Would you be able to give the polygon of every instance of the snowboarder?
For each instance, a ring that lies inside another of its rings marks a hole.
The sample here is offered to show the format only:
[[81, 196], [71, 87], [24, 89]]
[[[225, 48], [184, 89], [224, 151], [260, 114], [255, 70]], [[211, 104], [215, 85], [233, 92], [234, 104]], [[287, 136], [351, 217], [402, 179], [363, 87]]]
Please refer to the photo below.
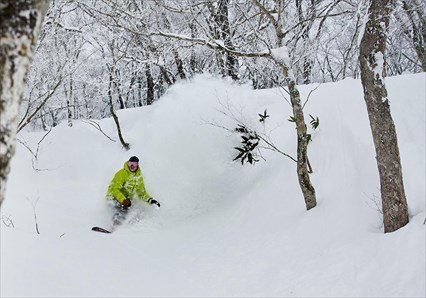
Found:
[[115, 226], [120, 224], [125, 220], [128, 210], [131, 206], [134, 199], [140, 199], [150, 204], [154, 204], [160, 207], [160, 203], [151, 197], [146, 190], [145, 187], [142, 174], [139, 165], [139, 158], [133, 155], [129, 160], [125, 162], [123, 168], [116, 173], [109, 186], [108, 189], [107, 197], [115, 210], [113, 218], [113, 225]]

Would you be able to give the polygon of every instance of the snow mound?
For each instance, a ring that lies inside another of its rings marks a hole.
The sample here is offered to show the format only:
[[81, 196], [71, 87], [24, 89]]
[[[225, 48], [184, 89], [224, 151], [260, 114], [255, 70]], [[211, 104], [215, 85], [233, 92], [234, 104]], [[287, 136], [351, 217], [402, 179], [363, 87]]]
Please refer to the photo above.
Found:
[[[177, 83], [153, 106], [118, 111], [124, 139], [132, 145], [127, 153], [120, 147], [112, 118], [98, 121], [103, 131], [115, 141], [111, 141], [86, 121], [75, 121], [72, 127], [62, 123], [51, 131], [40, 144], [36, 162], [23, 143], [34, 151], [45, 132], [21, 132], [9, 180], [2, 216], [13, 221], [14, 227], [1, 226], [1, 296], [8, 296], [253, 296], [351, 296], [424, 297], [425, 293], [425, 119], [425, 73], [390, 78], [386, 81], [398, 136], [411, 223], [394, 233], [383, 235], [380, 215], [376, 206], [380, 192], [374, 149], [360, 81], [351, 79], [329, 84], [300, 86], [302, 100], [307, 102], [304, 114], [320, 118], [320, 125], [309, 148], [309, 157], [314, 170], [312, 177], [319, 205], [307, 213], [297, 179], [295, 162], [275, 152], [263, 150], [261, 160], [254, 166], [232, 162], [237, 153], [234, 147], [240, 145], [240, 136], [232, 132], [238, 120], [266, 134], [283, 151], [295, 157], [296, 139], [294, 124], [287, 120], [292, 113], [286, 92], [278, 89], [260, 90], [207, 75], [200, 75], [190, 81]], [[106, 189], [112, 176], [131, 155], [139, 155], [147, 189], [162, 205], [157, 209], [142, 202], [135, 203], [128, 222], [109, 235], [97, 234], [89, 230], [94, 225], [109, 227], [110, 217], [105, 202]], [[266, 110], [270, 116], [265, 123], [259, 122], [259, 114]], [[34, 233], [34, 206], [41, 235]]]

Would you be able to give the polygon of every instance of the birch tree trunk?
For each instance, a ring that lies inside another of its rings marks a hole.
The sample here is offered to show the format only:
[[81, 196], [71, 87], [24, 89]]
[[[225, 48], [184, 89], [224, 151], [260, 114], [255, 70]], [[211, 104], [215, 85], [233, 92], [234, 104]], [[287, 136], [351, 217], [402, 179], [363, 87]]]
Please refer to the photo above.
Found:
[[[218, 2], [217, 15], [216, 19], [218, 23], [218, 27], [220, 31], [220, 34], [225, 46], [232, 51], [235, 50], [235, 46], [233, 45], [231, 32], [230, 27], [229, 15], [228, 8], [229, 0], [219, 0]], [[238, 66], [238, 59], [231, 54], [230, 53], [226, 53], [225, 67], [226, 75], [230, 76], [234, 80], [238, 80], [237, 70]]]
[[422, 69], [424, 71], [426, 71], [426, 17], [424, 14], [425, 1], [422, 6], [421, 6], [415, 2], [409, 1], [402, 1], [403, 9], [407, 16], [410, 22], [412, 32], [411, 37], [414, 48], [421, 63]]
[[147, 90], [146, 104], [149, 105], [153, 104], [154, 100], [154, 80], [152, 76], [151, 68], [149, 64], [146, 64], [145, 68], [145, 72], [147, 83]]
[[[252, 0], [253, 4], [257, 6], [270, 20], [274, 27], [277, 40], [277, 48], [272, 50], [271, 49], [270, 57], [279, 65], [288, 84], [289, 94], [296, 126], [297, 136], [297, 172], [299, 184], [301, 188], [307, 211], [313, 208], [317, 205], [316, 198], [315, 189], [311, 182], [309, 174], [308, 157], [307, 152], [308, 142], [307, 127], [304, 118], [303, 108], [301, 104], [300, 94], [296, 84], [296, 79], [290, 65], [290, 58], [288, 48], [284, 44], [283, 40], [285, 36], [282, 28], [279, 23], [279, 19], [277, 19], [257, 0]], [[278, 8], [278, 12], [282, 9]]]
[[393, 120], [391, 116], [389, 102], [387, 95], [387, 91], [384, 82], [385, 60], [386, 38], [392, 4], [392, 0], [375, 0], [370, 2], [369, 13], [369, 17], [360, 46], [360, 53], [359, 57], [361, 73], [361, 79], [364, 91], [364, 97], [367, 107], [376, 153], [376, 157], [380, 178], [382, 205], [384, 228], [385, 233], [394, 231], [402, 227], [408, 223], [408, 210], [406, 198], [404, 190], [402, 171], [396, 132]]
[[113, 80], [114, 82], [113, 73], [113, 69], [109, 67], [109, 77], [108, 96], [110, 108], [110, 111], [115, 122], [119, 139], [122, 145], [125, 150], [129, 150], [130, 148], [130, 144], [126, 142], [125, 141], [122, 134], [120, 125], [118, 117], [114, 109], [112, 92], [113, 88]]
[[284, 75], [288, 81], [288, 87], [290, 95], [290, 99], [292, 106], [294, 119], [295, 119], [297, 135], [297, 174], [300, 188], [301, 188], [305, 202], [307, 211], [317, 206], [315, 190], [311, 182], [309, 174], [309, 165], [307, 152], [308, 142], [307, 127], [304, 119], [304, 115], [301, 103], [300, 94], [296, 85], [296, 80], [291, 70], [286, 65], [286, 64], [275, 57], [275, 61], [280, 65]]
[[1, 0], [0, 5], [0, 207], [5, 198], [7, 177], [10, 170], [10, 161], [15, 152], [16, 136], [18, 121], [18, 115], [24, 87], [24, 79], [28, 70], [32, 54], [33, 48], [37, 40], [41, 25], [50, 1], [46, 0], [23, 0], [7, 1]]

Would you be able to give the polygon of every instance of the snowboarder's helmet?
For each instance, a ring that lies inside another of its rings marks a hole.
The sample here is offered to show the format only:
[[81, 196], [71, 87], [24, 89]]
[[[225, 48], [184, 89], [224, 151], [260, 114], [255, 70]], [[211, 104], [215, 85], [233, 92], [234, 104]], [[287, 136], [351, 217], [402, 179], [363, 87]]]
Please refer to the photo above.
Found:
[[129, 162], [137, 162], [138, 164], [139, 160], [138, 157], [134, 156], [132, 156], [131, 158], [130, 156]]

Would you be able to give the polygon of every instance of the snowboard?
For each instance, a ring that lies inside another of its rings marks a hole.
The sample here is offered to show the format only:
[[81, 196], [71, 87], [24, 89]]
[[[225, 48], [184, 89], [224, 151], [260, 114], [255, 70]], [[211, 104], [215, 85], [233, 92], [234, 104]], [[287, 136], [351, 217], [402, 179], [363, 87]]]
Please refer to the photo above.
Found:
[[97, 226], [92, 227], [92, 229], [90, 230], [103, 233], [112, 233], [117, 227], [121, 225], [121, 222], [117, 221], [114, 220], [112, 225], [111, 229], [108, 230]]
[[92, 227], [91, 231], [92, 230], [93, 231], [105, 233], [112, 233], [113, 231], [114, 230], [109, 231], [111, 230], [107, 230], [103, 228], [99, 227]]

